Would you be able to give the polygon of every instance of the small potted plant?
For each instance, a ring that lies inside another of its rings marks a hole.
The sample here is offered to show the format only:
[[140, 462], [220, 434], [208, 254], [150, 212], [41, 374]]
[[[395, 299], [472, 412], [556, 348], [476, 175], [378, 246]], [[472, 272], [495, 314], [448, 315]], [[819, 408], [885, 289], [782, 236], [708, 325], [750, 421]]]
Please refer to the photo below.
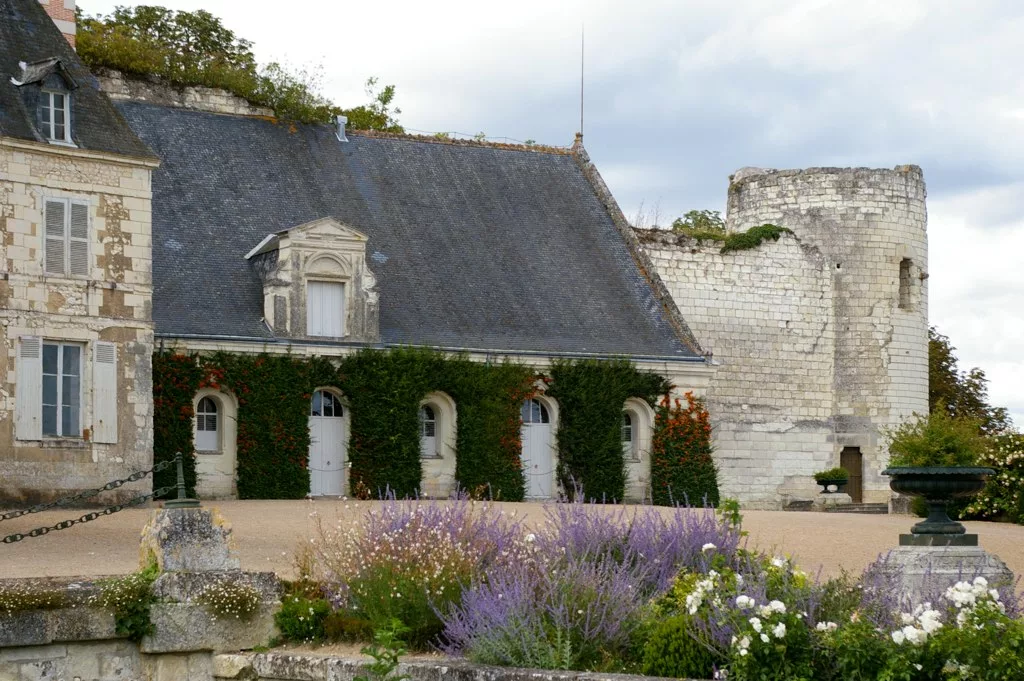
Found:
[[889, 467], [881, 473], [890, 477], [890, 487], [895, 491], [912, 496], [925, 498], [929, 509], [929, 516], [912, 527], [913, 534], [936, 535], [961, 535], [966, 531], [963, 525], [950, 519], [946, 511], [947, 504], [955, 498], [972, 496], [983, 489], [987, 476], [995, 474], [994, 469], [977, 466], [980, 457], [988, 448], [988, 443], [980, 433], [977, 421], [951, 417], [941, 405], [928, 416], [915, 415], [898, 427], [888, 431], [890, 459]]
[[837, 488], [831, 491], [839, 491], [840, 487], [848, 482], [848, 472], [844, 469], [840, 467], [834, 468], [818, 472], [813, 475], [816, 483], [822, 486], [822, 494], [829, 492], [832, 485]]

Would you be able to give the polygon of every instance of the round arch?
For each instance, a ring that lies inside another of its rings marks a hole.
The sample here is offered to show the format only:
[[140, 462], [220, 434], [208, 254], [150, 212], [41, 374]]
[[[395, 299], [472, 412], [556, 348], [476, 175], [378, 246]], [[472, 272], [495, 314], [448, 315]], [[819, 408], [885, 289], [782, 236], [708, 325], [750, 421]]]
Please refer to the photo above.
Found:
[[196, 493], [200, 498], [213, 499], [233, 498], [237, 496], [236, 477], [238, 400], [232, 393], [221, 389], [202, 388], [193, 397], [193, 439], [196, 458]]
[[545, 423], [542, 419], [524, 418], [521, 433], [523, 471], [525, 478], [525, 493], [527, 498], [543, 499], [556, 497], [559, 490], [556, 471], [558, 466], [557, 437], [559, 414], [559, 406], [557, 401], [542, 392], [537, 392], [530, 400], [534, 400], [542, 407], [548, 418]]
[[625, 437], [625, 427], [623, 431], [623, 452], [627, 473], [625, 496], [626, 501], [648, 501], [651, 496], [651, 453], [655, 416], [654, 410], [645, 400], [638, 398], [628, 398], [623, 405], [623, 415], [628, 417], [630, 425], [629, 442]]
[[421, 492], [425, 497], [444, 498], [449, 497], [456, 487], [457, 409], [455, 401], [444, 392], [436, 391], [427, 394], [420, 402], [419, 409], [420, 438], [422, 462]]
[[348, 402], [340, 390], [332, 386], [317, 386], [311, 393], [308, 416], [308, 423], [310, 438], [308, 465], [310, 477], [310, 496], [342, 496], [346, 494], [348, 482], [348, 450], [350, 434], [350, 415]]

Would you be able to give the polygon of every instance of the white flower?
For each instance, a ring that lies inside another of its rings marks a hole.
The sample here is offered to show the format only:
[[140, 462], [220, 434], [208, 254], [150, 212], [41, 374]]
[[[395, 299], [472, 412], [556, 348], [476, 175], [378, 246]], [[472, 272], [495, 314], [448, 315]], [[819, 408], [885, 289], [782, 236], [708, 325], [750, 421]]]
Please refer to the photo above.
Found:
[[774, 557], [771, 561], [772, 565], [777, 568], [783, 568], [786, 564], [786, 560], [778, 557]]
[[525, 536], [525, 540], [527, 543], [531, 543], [535, 541], [536, 539], [536, 535], [532, 533], [530, 533]]
[[774, 635], [777, 639], [781, 639], [785, 637], [786, 631], [786, 627], [784, 623], [780, 622], [774, 627], [772, 631]]
[[903, 632], [899, 630], [896, 631], [893, 631], [891, 635], [892, 639], [896, 644], [901, 645], [905, 642], [905, 636]]
[[736, 598], [735, 604], [738, 609], [742, 610], [746, 610], [754, 606], [755, 602], [753, 598], [745, 595], [741, 595]]
[[772, 609], [767, 605], [759, 607], [759, 611], [762, 617], [769, 618], [772, 613]]
[[762, 630], [762, 624], [760, 618], [754, 617], [749, 620], [749, 622], [754, 630], [754, 631], [760, 633]]
[[749, 648], [751, 641], [749, 637], [745, 636], [739, 640], [739, 646], [741, 649], [745, 649]]
[[983, 589], [987, 589], [988, 585], [987, 579], [981, 576], [978, 576], [974, 579], [973, 584], [974, 586], [979, 587]]
[[740, 657], [741, 656], [745, 656], [748, 654], [748, 650], [745, 648], [739, 650]]
[[761, 633], [760, 638], [764, 643], [768, 643], [770, 640], [767, 634]]
[[837, 623], [831, 622], [818, 622], [816, 626], [816, 631], [831, 632], [835, 631], [838, 627]]
[[707, 543], [702, 546], [702, 552], [706, 552], [715, 550], [717, 547], [715, 544], [711, 543]]
[[914, 615], [907, 613], [901, 613], [901, 620], [903, 625], [911, 625], [915, 623], [915, 619]]
[[781, 614], [786, 614], [786, 607], [784, 603], [778, 600], [772, 600], [768, 605], [769, 609], [774, 612]]

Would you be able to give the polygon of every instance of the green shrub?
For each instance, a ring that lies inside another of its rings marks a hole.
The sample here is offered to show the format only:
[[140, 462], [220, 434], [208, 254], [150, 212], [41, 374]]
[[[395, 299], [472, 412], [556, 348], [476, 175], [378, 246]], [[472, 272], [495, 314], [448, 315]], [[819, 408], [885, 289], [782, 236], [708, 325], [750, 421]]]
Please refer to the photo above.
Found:
[[968, 419], [951, 417], [940, 404], [928, 417], [916, 414], [899, 426], [885, 431], [889, 441], [890, 467], [969, 466], [977, 465], [980, 457], [990, 449], [987, 440], [980, 434], [978, 422]]
[[662, 620], [651, 628], [643, 651], [642, 672], [646, 675], [664, 677], [706, 679], [712, 678], [715, 668], [723, 665], [725, 660], [712, 650], [690, 636], [687, 615], [679, 614]]
[[844, 469], [840, 467], [830, 469], [814, 473], [813, 476], [816, 482], [820, 483], [824, 481], [848, 481], [848, 472]]
[[765, 224], [749, 228], [746, 232], [730, 233], [725, 239], [720, 253], [758, 248], [765, 240], [777, 241], [783, 234], [793, 234], [790, 229], [770, 224]]
[[691, 505], [709, 504], [715, 506], [720, 502], [716, 467], [712, 457], [711, 428], [709, 415], [702, 402], [689, 391], [686, 395], [686, 407], [678, 399], [673, 403], [666, 395], [657, 409], [652, 447], [651, 477], [653, 503], [663, 505], [679, 504], [687, 502]]
[[628, 398], [639, 398], [653, 405], [659, 394], [664, 394], [669, 387], [662, 377], [638, 370], [632, 362], [625, 360], [557, 360], [551, 368], [551, 385], [547, 392], [548, 396], [558, 401], [560, 409], [558, 435], [558, 476], [563, 488], [570, 493], [580, 485], [586, 498], [602, 501], [622, 500], [625, 492], [626, 468], [621, 431], [623, 407]]
[[152, 586], [159, 574], [158, 566], [153, 562], [141, 571], [104, 581], [100, 583], [100, 593], [92, 603], [113, 610], [115, 617], [115, 629], [116, 633], [138, 643], [144, 637], [153, 633], [154, 629], [150, 616], [150, 607], [154, 601]]
[[323, 641], [326, 637], [325, 622], [331, 611], [330, 603], [325, 599], [319, 598], [312, 599], [301, 595], [292, 594], [282, 599], [282, 605], [280, 609], [275, 615], [275, 623], [283, 638], [290, 641], [299, 642], [316, 642]]

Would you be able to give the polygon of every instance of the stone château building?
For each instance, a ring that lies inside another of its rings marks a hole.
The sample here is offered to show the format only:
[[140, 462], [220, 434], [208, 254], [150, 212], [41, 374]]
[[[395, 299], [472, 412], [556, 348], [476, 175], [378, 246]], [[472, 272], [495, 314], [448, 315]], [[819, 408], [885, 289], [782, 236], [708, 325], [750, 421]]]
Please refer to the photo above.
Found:
[[[666, 234], [632, 230], [578, 139], [571, 148], [507, 145], [345, 131], [343, 125], [288, 126], [226, 93], [199, 88], [171, 89], [86, 71], [47, 13], [71, 40], [66, 0], [0, 0], [0, 338], [9, 366], [0, 386], [0, 497], [23, 502], [99, 485], [153, 461], [153, 351], [271, 353], [339, 358], [363, 348], [424, 347], [463, 353], [480, 363], [510, 359], [544, 370], [555, 359], [629, 357], [640, 368], [664, 376], [681, 392], [707, 395], [713, 419], [722, 492], [767, 508], [812, 495], [811, 472], [842, 463], [860, 476], [865, 501], [889, 498], [878, 472], [887, 457], [877, 430], [927, 405], [924, 189], [919, 170], [741, 171], [730, 184], [728, 225], [735, 230], [773, 221], [796, 232], [755, 250], [720, 255], [714, 247]], [[202, 496], [235, 494], [237, 396], [210, 386], [194, 394], [194, 438]], [[346, 493], [345, 459], [350, 426], [345, 394], [328, 384], [315, 391], [309, 407], [311, 494]], [[453, 487], [459, 405], [444, 393], [431, 393], [420, 403], [423, 491], [443, 495]], [[523, 407], [522, 456], [531, 497], [553, 496], [560, 405], [542, 392]], [[653, 409], [641, 399], [623, 404], [623, 449], [629, 499], [648, 498]]]

